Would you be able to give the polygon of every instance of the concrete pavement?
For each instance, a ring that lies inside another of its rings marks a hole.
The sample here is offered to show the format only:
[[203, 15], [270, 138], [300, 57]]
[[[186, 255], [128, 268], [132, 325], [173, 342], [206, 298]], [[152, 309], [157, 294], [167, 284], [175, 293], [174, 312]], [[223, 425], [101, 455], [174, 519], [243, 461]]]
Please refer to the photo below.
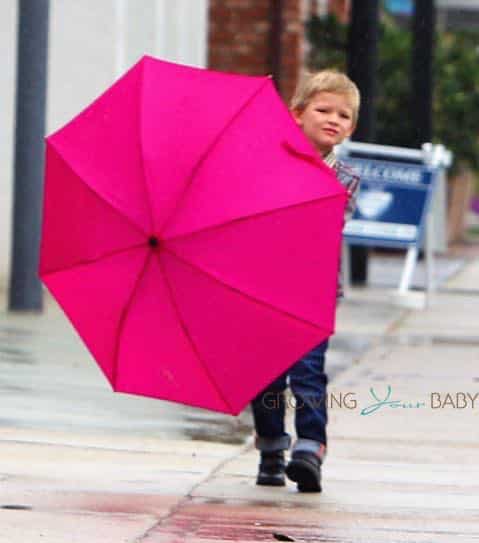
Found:
[[[383, 288], [354, 289], [338, 311], [338, 330], [327, 362], [332, 378], [330, 389], [329, 455], [324, 466], [324, 490], [320, 495], [298, 494], [292, 482], [284, 489], [255, 487], [257, 455], [252, 446], [250, 413], [246, 411], [237, 419], [143, 398], [111, 393], [101, 374], [53, 302], [44, 316], [0, 314], [0, 543], [61, 542], [156, 542], [272, 541], [283, 536], [296, 541], [349, 542], [479, 542], [479, 258], [471, 259], [455, 276], [445, 282], [426, 311], [394, 307]], [[289, 409], [289, 424], [295, 410]]]

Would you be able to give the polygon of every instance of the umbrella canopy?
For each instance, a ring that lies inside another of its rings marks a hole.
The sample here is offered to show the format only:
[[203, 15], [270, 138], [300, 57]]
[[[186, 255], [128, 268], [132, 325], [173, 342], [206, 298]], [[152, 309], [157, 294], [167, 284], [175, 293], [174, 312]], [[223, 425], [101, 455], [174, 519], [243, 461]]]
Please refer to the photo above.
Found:
[[336, 285], [346, 192], [299, 129], [276, 92], [270, 78], [226, 74], [169, 63], [146, 56], [108, 90], [58, 132], [47, 138], [44, 216], [41, 250], [40, 277], [63, 309], [115, 390], [160, 398], [237, 415], [258, 392], [316, 344], [334, 331]]

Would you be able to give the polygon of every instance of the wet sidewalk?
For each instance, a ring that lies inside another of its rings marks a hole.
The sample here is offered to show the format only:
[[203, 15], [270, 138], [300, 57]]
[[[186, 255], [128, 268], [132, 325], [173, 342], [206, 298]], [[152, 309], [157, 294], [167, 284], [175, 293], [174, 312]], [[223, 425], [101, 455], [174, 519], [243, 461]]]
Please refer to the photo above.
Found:
[[298, 494], [293, 483], [282, 489], [255, 486], [257, 455], [251, 443], [251, 418], [248, 410], [237, 419], [148, 399], [113, 393], [53, 303], [43, 317], [0, 314], [0, 442], [0, 543], [61, 542], [189, 542], [240, 541], [247, 542], [284, 540], [334, 542], [479, 542], [479, 259], [472, 260], [443, 285], [426, 311], [393, 307], [384, 288], [355, 289], [339, 309], [337, 332], [328, 361], [332, 381], [330, 388], [329, 454], [324, 467], [324, 489], [320, 495]]

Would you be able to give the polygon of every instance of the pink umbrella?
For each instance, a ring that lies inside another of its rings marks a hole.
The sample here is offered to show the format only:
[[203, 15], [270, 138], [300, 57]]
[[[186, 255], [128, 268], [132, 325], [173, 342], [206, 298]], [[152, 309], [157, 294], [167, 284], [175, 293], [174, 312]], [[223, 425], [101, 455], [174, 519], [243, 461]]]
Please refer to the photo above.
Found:
[[40, 276], [63, 309], [115, 390], [150, 396], [237, 415], [260, 390], [334, 330], [336, 288], [343, 214], [346, 198], [344, 190], [301, 132], [276, 92], [270, 78], [240, 76], [187, 67], [145, 57], [65, 127], [47, 138], [46, 178]]

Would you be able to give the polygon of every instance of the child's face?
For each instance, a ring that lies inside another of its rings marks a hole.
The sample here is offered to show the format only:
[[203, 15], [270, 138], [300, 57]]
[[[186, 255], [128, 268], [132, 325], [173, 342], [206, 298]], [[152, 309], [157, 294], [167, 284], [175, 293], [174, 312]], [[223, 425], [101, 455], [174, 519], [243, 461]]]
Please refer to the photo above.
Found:
[[344, 94], [323, 91], [315, 94], [311, 99], [304, 110], [300, 111], [293, 111], [293, 115], [296, 121], [301, 127], [306, 135], [324, 158], [332, 149], [334, 145], [341, 143], [345, 138], [350, 136], [354, 130], [355, 126], [353, 119], [353, 110]]

